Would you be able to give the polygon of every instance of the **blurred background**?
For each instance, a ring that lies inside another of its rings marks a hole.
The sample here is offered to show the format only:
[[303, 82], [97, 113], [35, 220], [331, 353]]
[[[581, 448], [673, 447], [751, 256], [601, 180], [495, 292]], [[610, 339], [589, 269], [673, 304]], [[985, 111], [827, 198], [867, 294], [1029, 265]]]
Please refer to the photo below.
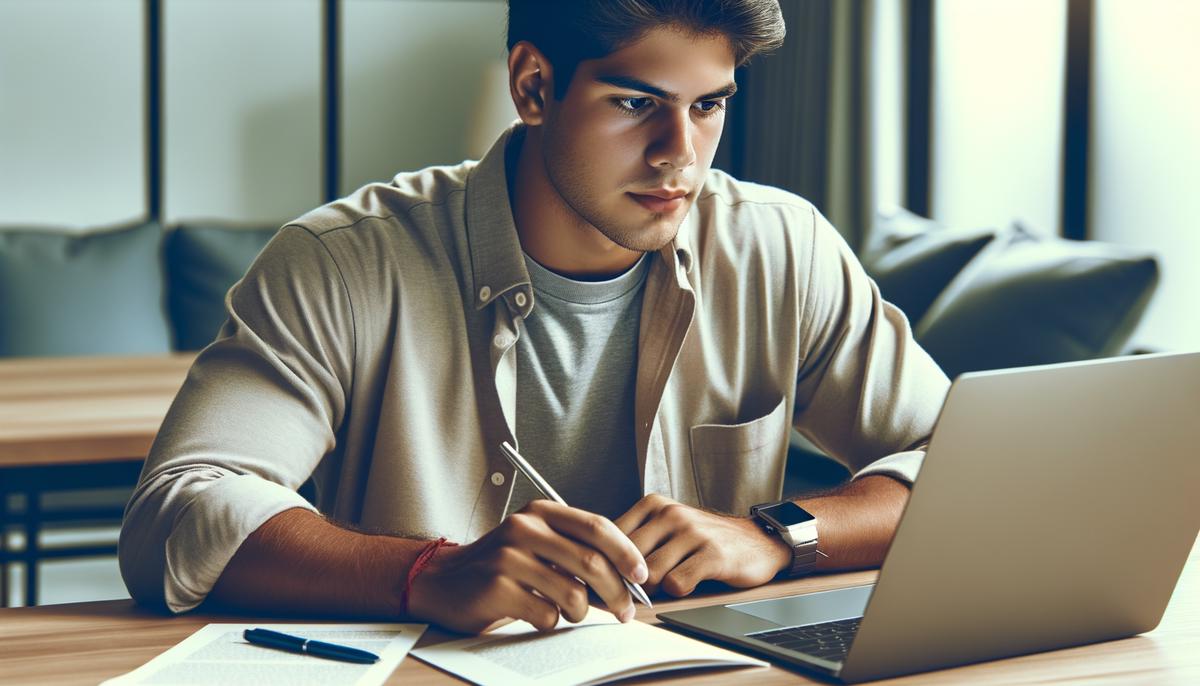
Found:
[[[788, 188], [814, 202], [838, 227], [887, 296], [907, 313], [920, 340], [948, 373], [1154, 351], [1200, 349], [1200, 233], [1190, 225], [1200, 213], [1200, 95], [1194, 72], [1200, 61], [1200, 3], [1183, 0], [781, 0], [789, 35], [784, 48], [741, 69], [715, 165], [741, 178]], [[187, 354], [211, 341], [222, 319], [221, 298], [280, 224], [371, 181], [387, 181], [398, 172], [480, 157], [515, 114], [508, 94], [503, 0], [0, 0], [0, 436], [25, 436], [38, 417], [44, 374], [29, 359]], [[120, 509], [136, 474], [136, 454], [116, 473], [26, 459], [17, 440], [0, 449], [2, 599], [12, 606], [127, 597], [113, 555]], [[92, 372], [85, 363], [66, 372], [74, 382]]]

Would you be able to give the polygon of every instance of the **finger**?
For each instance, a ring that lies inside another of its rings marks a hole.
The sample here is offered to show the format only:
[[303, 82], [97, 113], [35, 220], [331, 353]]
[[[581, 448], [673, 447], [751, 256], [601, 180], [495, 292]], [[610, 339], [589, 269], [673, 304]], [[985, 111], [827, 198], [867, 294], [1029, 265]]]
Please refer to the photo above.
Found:
[[556, 605], [563, 616], [572, 623], [581, 622], [585, 617], [589, 608], [587, 587], [572, 576], [556, 570], [531, 554], [514, 550], [519, 556], [510, 567], [508, 573], [528, 589], [536, 591]]
[[613, 614], [623, 619], [634, 611], [632, 598], [617, 571], [601, 552], [552, 532], [548, 540], [533, 542], [532, 553], [557, 566], [566, 573], [576, 577], [591, 587]]
[[488, 633], [516, 621], [514, 618], [505, 616], [497, 619], [477, 633]]
[[714, 578], [716, 567], [710, 555], [706, 555], [702, 550], [694, 553], [672, 569], [662, 581], [661, 588], [664, 592], [674, 597], [683, 597], [691, 594], [699, 583], [706, 579]]
[[627, 535], [641, 526], [649, 519], [665, 504], [672, 501], [656, 494], [652, 494], [642, 498], [629, 510], [614, 520], [616, 526]]
[[628, 535], [631, 541], [646, 558], [649, 565], [649, 556], [677, 533], [676, 524], [669, 518], [661, 516], [654, 516], [646, 521]]
[[683, 536], [675, 536], [648, 556], [649, 574], [648, 584], [660, 588], [666, 577], [682, 562], [702, 547], [699, 542]]
[[547, 501], [534, 501], [531, 505], [531, 511], [541, 516], [555, 531], [603, 554], [620, 575], [639, 583], [644, 580], [647, 570], [642, 553], [612, 521], [597, 514]]
[[[623, 618], [633, 611], [632, 600], [622, 581], [619, 573], [610, 560], [596, 548], [585, 545], [563, 535], [549, 525], [546, 516], [555, 516], [551, 513], [524, 510], [506, 518], [506, 531], [512, 546], [527, 550], [548, 563], [557, 566], [564, 572], [581, 580], [588, 585], [602, 598], [609, 609], [617, 616]], [[566, 510], [570, 509], [547, 501], [545, 505]], [[627, 545], [640, 558], [632, 543], [625, 539]], [[585, 515], [594, 516], [582, 511], [574, 511]]]
[[559, 618], [559, 610], [554, 604], [526, 589], [515, 580], [506, 578], [501, 585], [502, 597], [495, 602], [494, 607], [505, 616], [526, 621], [540, 631], [549, 631], [557, 626]]

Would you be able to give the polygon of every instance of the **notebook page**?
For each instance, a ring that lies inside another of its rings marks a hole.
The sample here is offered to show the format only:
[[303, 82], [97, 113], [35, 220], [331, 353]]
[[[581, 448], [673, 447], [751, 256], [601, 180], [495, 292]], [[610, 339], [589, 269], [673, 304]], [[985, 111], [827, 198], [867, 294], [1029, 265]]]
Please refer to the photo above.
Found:
[[490, 634], [447, 642], [414, 650], [414, 656], [437, 667], [483, 686], [525, 685], [540, 686], [561, 686], [602, 683], [609, 680], [674, 669], [713, 666], [767, 666], [765, 662], [720, 648], [641, 622], [620, 623], [609, 613], [592, 607], [583, 622], [573, 626], [563, 620], [554, 632], [539, 633], [525, 622], [513, 623]]

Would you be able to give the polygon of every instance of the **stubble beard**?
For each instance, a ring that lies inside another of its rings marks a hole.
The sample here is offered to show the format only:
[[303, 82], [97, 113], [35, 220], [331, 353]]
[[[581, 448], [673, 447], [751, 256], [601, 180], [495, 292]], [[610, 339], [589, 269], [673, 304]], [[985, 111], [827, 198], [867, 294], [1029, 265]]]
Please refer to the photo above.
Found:
[[[563, 202], [576, 214], [612, 242], [628, 250], [639, 252], [656, 252], [673, 241], [679, 230], [682, 220], [676, 221], [668, 227], [661, 227], [666, 215], [659, 213], [651, 214], [652, 219], [633, 224], [621, 225], [618, 220], [606, 216], [602, 210], [591, 202], [587, 192], [588, 184], [586, 180], [572, 173], [559, 174], [560, 170], [572, 169], [566, 164], [559, 165], [551, 156], [551, 150], [556, 148], [552, 145], [545, 145], [542, 150], [543, 164], [547, 179]], [[628, 216], [632, 217], [644, 210], [631, 209]]]

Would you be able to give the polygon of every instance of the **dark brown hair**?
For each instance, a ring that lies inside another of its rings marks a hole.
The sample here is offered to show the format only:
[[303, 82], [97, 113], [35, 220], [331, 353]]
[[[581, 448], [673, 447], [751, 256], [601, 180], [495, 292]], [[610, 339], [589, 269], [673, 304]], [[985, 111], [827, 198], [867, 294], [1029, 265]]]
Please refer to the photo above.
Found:
[[509, 50], [520, 41], [529, 41], [544, 54], [554, 68], [554, 98], [562, 99], [579, 63], [583, 60], [601, 58], [635, 42], [651, 29], [670, 26], [699, 35], [723, 35], [730, 43], [737, 66], [741, 66], [753, 56], [779, 47], [784, 40], [785, 28], [778, 0], [508, 0], [507, 46]]

